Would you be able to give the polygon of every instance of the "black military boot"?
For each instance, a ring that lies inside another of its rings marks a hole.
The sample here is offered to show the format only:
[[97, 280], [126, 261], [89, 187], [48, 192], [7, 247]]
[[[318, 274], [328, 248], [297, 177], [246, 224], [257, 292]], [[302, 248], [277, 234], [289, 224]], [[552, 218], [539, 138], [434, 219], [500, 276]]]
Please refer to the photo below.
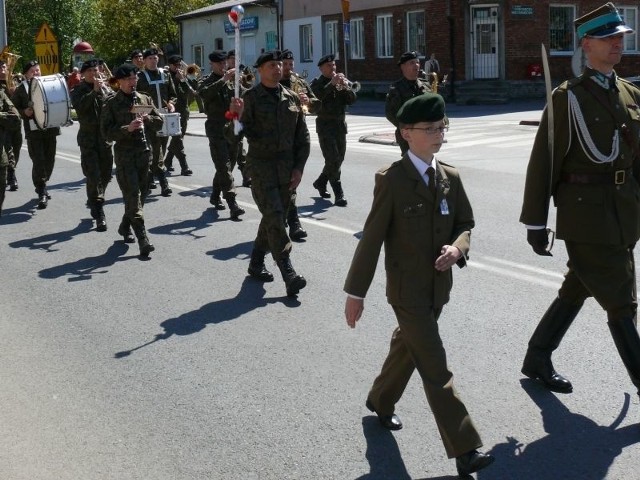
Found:
[[251, 179], [246, 171], [246, 166], [242, 167], [238, 166], [240, 167], [238, 167], [241, 173], [242, 177], [242, 186], [245, 187], [251, 187]]
[[251, 252], [251, 258], [248, 270], [249, 275], [253, 278], [263, 282], [272, 282], [274, 278], [273, 274], [267, 270], [265, 264], [265, 260], [266, 252], [261, 251], [255, 248]]
[[46, 190], [44, 186], [40, 186], [36, 188], [36, 192], [38, 195], [38, 201], [37, 208], [40, 209], [46, 209], [48, 205], [48, 201], [49, 197], [47, 195]]
[[182, 154], [178, 154], [177, 157], [179, 161], [181, 168], [181, 175], [184, 176], [191, 176], [194, 172], [190, 169], [186, 160], [186, 155]]
[[292, 204], [289, 207], [287, 214], [287, 222], [289, 229], [289, 236], [292, 240], [296, 241], [300, 241], [308, 236], [307, 232], [302, 228], [299, 218], [297, 207]]
[[135, 239], [132, 232], [128, 221], [124, 217], [118, 228], [118, 234], [122, 236], [125, 243], [135, 243]]
[[241, 208], [238, 204], [236, 200], [236, 194], [234, 193], [228, 192], [224, 195], [230, 210], [230, 218], [234, 220], [238, 219], [241, 215], [245, 214], [245, 210]]
[[551, 359], [551, 354], [557, 348], [568, 329], [582, 307], [582, 303], [578, 305], [571, 304], [560, 299], [556, 298], [541, 319], [528, 344], [528, 348], [521, 371], [525, 375], [530, 378], [541, 381], [549, 390], [561, 393], [572, 393], [572, 383], [555, 371]]
[[155, 189], [157, 188], [157, 184], [155, 180], [154, 174], [150, 171], [148, 173], [148, 185], [149, 189]]
[[640, 395], [640, 338], [636, 326], [636, 319], [635, 315], [616, 319], [609, 319], [608, 325], [616, 347], [633, 383], [638, 390], [638, 395]]
[[140, 251], [140, 258], [145, 259], [149, 257], [150, 253], [154, 251], [155, 247], [150, 242], [147, 236], [146, 231], [143, 225], [134, 226], [134, 231], [138, 240]]
[[18, 185], [17, 178], [15, 173], [15, 169], [11, 167], [10, 166], [7, 170], [7, 182], [10, 191], [17, 191], [18, 189]]
[[158, 174], [158, 179], [161, 186], [161, 195], [165, 197], [169, 197], [173, 193], [171, 188], [169, 186], [168, 181], [167, 181], [165, 172], [162, 172]]
[[330, 198], [331, 195], [328, 193], [327, 189], [328, 177], [322, 172], [317, 179], [313, 182], [312, 186], [317, 189], [319, 193], [322, 198]]
[[340, 179], [336, 181], [331, 181], [331, 186], [334, 192], [334, 198], [335, 196], [334, 204], [337, 206], [343, 207], [347, 206], [347, 201], [344, 195]]
[[169, 151], [166, 155], [164, 162], [165, 167], [168, 172], [172, 172], [175, 171], [175, 167], [174, 169], [173, 164], [174, 153]]
[[103, 205], [102, 201], [98, 201], [95, 205], [96, 213], [96, 217], [94, 217], [96, 221], [96, 231], [103, 232], [107, 231], [106, 217], [103, 209]]
[[302, 276], [297, 274], [292, 266], [290, 258], [288, 254], [285, 254], [277, 263], [286, 286], [287, 296], [294, 296], [298, 294], [300, 290], [306, 286], [306, 279]]
[[210, 203], [213, 205], [216, 210], [225, 210], [226, 208], [224, 204], [222, 203], [220, 195], [220, 191], [215, 187], [213, 187], [212, 192], [210, 198]]

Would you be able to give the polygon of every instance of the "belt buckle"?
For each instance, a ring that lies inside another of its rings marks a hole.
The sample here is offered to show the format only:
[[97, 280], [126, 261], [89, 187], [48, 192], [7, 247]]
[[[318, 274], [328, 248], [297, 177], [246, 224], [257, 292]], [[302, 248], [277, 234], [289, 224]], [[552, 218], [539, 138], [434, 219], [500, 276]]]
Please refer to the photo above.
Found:
[[619, 170], [615, 172], [614, 177], [614, 181], [615, 185], [620, 185], [625, 183], [625, 178], [626, 174], [625, 170]]

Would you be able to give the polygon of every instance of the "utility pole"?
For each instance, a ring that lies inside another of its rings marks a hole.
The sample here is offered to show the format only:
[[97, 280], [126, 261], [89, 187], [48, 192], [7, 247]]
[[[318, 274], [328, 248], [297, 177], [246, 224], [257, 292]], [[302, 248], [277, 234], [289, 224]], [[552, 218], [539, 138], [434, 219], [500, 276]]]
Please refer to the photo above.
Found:
[[6, 46], [8, 42], [7, 30], [5, 0], [0, 0], [0, 40], [2, 43], [2, 47]]

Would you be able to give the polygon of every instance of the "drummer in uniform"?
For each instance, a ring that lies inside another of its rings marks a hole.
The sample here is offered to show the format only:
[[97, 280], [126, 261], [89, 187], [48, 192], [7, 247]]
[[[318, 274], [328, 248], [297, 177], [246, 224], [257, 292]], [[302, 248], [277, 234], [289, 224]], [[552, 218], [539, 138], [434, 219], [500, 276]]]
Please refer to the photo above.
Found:
[[29, 155], [33, 161], [32, 174], [32, 179], [38, 198], [38, 209], [46, 209], [51, 197], [46, 187], [54, 168], [57, 143], [57, 137], [60, 133], [60, 127], [53, 127], [40, 130], [35, 123], [33, 104], [30, 98], [30, 93], [31, 84], [36, 78], [42, 76], [38, 60], [32, 60], [25, 63], [22, 71], [24, 79], [17, 87], [12, 97], [12, 101], [22, 117]]

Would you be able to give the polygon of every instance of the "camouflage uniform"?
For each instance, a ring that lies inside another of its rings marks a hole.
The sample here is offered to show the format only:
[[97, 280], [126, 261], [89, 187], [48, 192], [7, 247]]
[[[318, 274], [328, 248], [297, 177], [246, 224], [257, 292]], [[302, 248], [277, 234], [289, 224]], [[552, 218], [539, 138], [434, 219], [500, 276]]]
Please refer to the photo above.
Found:
[[86, 178], [86, 189], [88, 202], [92, 216], [97, 222], [99, 231], [106, 230], [106, 223], [104, 218], [103, 205], [106, 188], [112, 177], [113, 159], [112, 144], [103, 137], [100, 127], [100, 117], [104, 103], [107, 98], [102, 90], [95, 92], [93, 83], [83, 81], [71, 91], [71, 101], [77, 115], [80, 126], [77, 135], [77, 142], [80, 148], [81, 162], [82, 171]]
[[335, 197], [336, 204], [346, 205], [341, 183], [341, 168], [346, 151], [346, 143], [347, 125], [345, 119], [345, 107], [352, 104], [356, 101], [356, 94], [350, 89], [339, 90], [332, 84], [330, 78], [321, 75], [311, 82], [311, 89], [321, 103], [316, 119], [316, 128], [325, 163], [322, 173], [314, 183], [314, 187], [326, 192], [327, 181], [331, 184]]
[[104, 106], [101, 117], [101, 126], [102, 134], [107, 141], [115, 142], [114, 149], [114, 154], [116, 169], [116, 178], [123, 195], [124, 206], [125, 210], [118, 232], [126, 238], [130, 236], [129, 227], [133, 228], [142, 250], [143, 245], [148, 243], [144, 222], [143, 207], [145, 199], [149, 191], [148, 184], [149, 179], [148, 173], [151, 162], [151, 155], [149, 141], [150, 131], [156, 131], [162, 128], [162, 118], [155, 108], [149, 115], [145, 125], [144, 131], [140, 130], [129, 132], [126, 128], [135, 117], [131, 110], [132, 104], [153, 105], [152, 99], [147, 95], [136, 92], [133, 97], [120, 91], [109, 99]]
[[395, 134], [396, 141], [400, 148], [403, 155], [407, 152], [409, 148], [408, 144], [402, 137], [398, 126], [398, 122], [396, 116], [402, 105], [408, 100], [418, 95], [431, 91], [429, 84], [425, 81], [419, 78], [415, 81], [411, 81], [404, 77], [391, 85], [386, 97], [385, 108], [385, 117], [396, 127]]
[[[9, 98], [4, 92], [0, 90], [0, 137], [5, 138], [11, 135], [11, 131], [20, 130], [20, 120], [19, 113]], [[0, 149], [0, 216], [2, 211], [2, 206], [4, 201], [7, 178], [7, 169], [9, 165], [9, 158], [5, 149]]]
[[[9, 185], [11, 191], [16, 191], [18, 188], [17, 178], [15, 173], [18, 163], [23, 140], [22, 130], [18, 128], [11, 131], [5, 132], [4, 145], [4, 149], [7, 153], [9, 164], [7, 168], [7, 182]], [[0, 80], [0, 91], [3, 91], [8, 97], [12, 97], [7, 88], [6, 80]]]
[[[145, 69], [138, 72], [138, 79], [136, 90], [146, 94], [152, 99], [153, 103], [160, 112], [165, 112], [167, 102], [171, 102], [174, 106], [177, 102], [177, 94], [171, 76], [162, 69], [152, 71]], [[172, 192], [168, 185], [166, 178], [164, 164], [164, 158], [168, 142], [168, 137], [162, 137], [157, 135], [157, 130], [149, 130], [148, 139], [152, 149], [152, 158], [151, 173], [157, 178], [160, 183], [163, 195], [168, 197]]]
[[12, 102], [21, 114], [29, 154], [33, 162], [32, 171], [32, 180], [35, 190], [39, 197], [39, 208], [46, 208], [47, 202], [50, 197], [46, 187], [52, 173], [55, 163], [55, 158], [57, 143], [57, 137], [60, 133], [60, 127], [48, 128], [44, 130], [40, 130], [36, 125], [34, 119], [24, 116], [24, 110], [30, 106], [29, 83], [25, 80], [17, 86], [12, 98]]
[[191, 175], [191, 171], [187, 163], [183, 140], [186, 132], [190, 114], [189, 109], [189, 99], [194, 90], [198, 87], [195, 80], [186, 79], [182, 81], [177, 78], [177, 72], [168, 71], [170, 75], [176, 91], [177, 99], [175, 106], [175, 111], [180, 114], [181, 134], [177, 136], [172, 136], [169, 142], [167, 155], [164, 161], [165, 165], [169, 171], [173, 171], [173, 157], [176, 157], [180, 163], [182, 175]]
[[247, 157], [247, 168], [252, 179], [252, 194], [262, 216], [255, 242], [249, 271], [253, 276], [252, 265], [264, 265], [264, 254], [270, 251], [281, 271], [286, 284], [288, 294], [294, 294], [306, 285], [306, 280], [296, 274], [291, 265], [289, 257], [292, 246], [285, 229], [284, 216], [288, 208], [291, 196], [289, 188], [293, 169], [302, 172], [310, 152], [310, 140], [309, 133], [299, 99], [294, 93], [281, 86], [276, 89], [268, 89], [260, 84], [246, 92], [243, 97], [244, 108], [241, 120], [249, 146]]

